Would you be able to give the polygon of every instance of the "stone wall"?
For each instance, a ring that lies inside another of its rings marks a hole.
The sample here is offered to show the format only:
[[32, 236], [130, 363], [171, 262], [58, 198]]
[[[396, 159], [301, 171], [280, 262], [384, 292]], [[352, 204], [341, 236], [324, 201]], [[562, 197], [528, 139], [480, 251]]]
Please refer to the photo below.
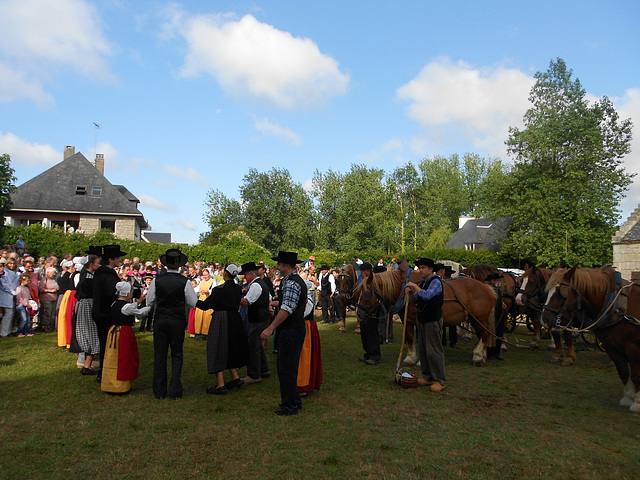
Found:
[[613, 265], [621, 274], [624, 279], [631, 280], [631, 272], [636, 271], [640, 271], [640, 242], [636, 243], [627, 242], [623, 243], [613, 243]]
[[117, 238], [139, 241], [141, 240], [140, 230], [135, 218], [127, 218], [88, 216], [80, 216], [80, 225], [86, 234], [94, 234], [99, 230], [100, 224], [100, 219], [109, 220], [115, 219], [115, 234]]

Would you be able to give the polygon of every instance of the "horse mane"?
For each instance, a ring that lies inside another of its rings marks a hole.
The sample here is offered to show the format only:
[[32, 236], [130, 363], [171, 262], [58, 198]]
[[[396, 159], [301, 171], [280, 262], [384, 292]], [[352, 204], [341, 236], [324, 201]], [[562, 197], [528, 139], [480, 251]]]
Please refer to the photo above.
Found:
[[[594, 269], [586, 268], [575, 268], [573, 275], [569, 282], [572, 286], [576, 287], [581, 294], [589, 295], [593, 297], [606, 295], [610, 289], [611, 281], [609, 277], [603, 268]], [[553, 273], [547, 284], [546, 290], [547, 292], [554, 288], [565, 280], [565, 276], [572, 270], [562, 269]]]
[[466, 275], [467, 275], [477, 280], [482, 281], [491, 273], [499, 271], [497, 267], [489, 264], [476, 264], [469, 266], [466, 270]]
[[395, 301], [396, 299], [398, 286], [402, 284], [403, 271], [395, 269], [379, 273], [373, 275], [374, 286], [382, 297], [391, 301]]

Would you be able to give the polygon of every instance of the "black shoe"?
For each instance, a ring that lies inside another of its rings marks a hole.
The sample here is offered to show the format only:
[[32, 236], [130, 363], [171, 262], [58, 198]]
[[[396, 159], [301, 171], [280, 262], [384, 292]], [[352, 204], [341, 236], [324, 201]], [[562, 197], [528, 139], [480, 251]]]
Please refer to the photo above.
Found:
[[96, 377], [96, 379], [97, 383], [101, 383], [102, 378], [101, 375], [102, 374], [98, 374]]
[[263, 372], [261, 375], [262, 378], [269, 378], [271, 376], [272, 372], [270, 370]]
[[296, 415], [298, 412], [298, 410], [286, 410], [282, 408], [283, 409], [281, 409], [274, 411], [274, 414], [281, 416], [285, 416]]
[[456, 343], [453, 343], [449, 345], [450, 347], [455, 349], [458, 348]]
[[82, 367], [81, 372], [81, 374], [86, 376], [93, 375], [97, 375], [98, 373], [98, 371], [92, 368], [90, 368]]
[[360, 356], [359, 358], [358, 356], [358, 360], [362, 362], [365, 362], [366, 364], [367, 360], [364, 356]]
[[225, 389], [226, 387], [228, 391], [234, 388], [239, 388], [243, 386], [245, 382], [241, 378], [237, 378], [237, 379], [229, 381], [225, 383]]
[[505, 358], [500, 355], [491, 355], [493, 356], [488, 356], [487, 359], [490, 360], [503, 361], [504, 359]]
[[182, 395], [177, 395], [179, 396], [169, 396], [168, 398], [172, 400], [175, 400], [182, 399]]
[[223, 395], [228, 393], [228, 389], [224, 386], [220, 387], [219, 387], [210, 386], [206, 387], [206, 393], [210, 394], [219, 395]]
[[159, 400], [166, 398], [166, 395], [162, 395], [162, 396], [155, 395], [155, 398]]

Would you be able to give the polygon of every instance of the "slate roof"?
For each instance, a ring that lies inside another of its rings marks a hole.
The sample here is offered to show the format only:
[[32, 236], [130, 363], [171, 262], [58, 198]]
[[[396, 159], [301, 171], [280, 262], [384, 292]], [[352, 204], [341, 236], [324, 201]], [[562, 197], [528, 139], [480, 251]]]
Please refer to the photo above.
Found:
[[469, 220], [458, 230], [447, 244], [447, 248], [464, 248], [468, 244], [475, 244], [477, 249], [486, 249], [496, 251], [500, 250], [500, 241], [506, 236], [506, 228], [509, 224], [510, 220], [502, 218], [496, 219], [489, 219], [473, 219]]
[[148, 231], [143, 233], [143, 236], [146, 240], [168, 245], [172, 244], [171, 237], [171, 233], [150, 232]]
[[[78, 152], [18, 187], [16, 192], [11, 195], [13, 206], [10, 215], [15, 216], [19, 211], [58, 212], [126, 216], [134, 216], [142, 228], [148, 228], [147, 222], [137, 207], [139, 200], [123, 186], [113, 186], [82, 154]], [[76, 192], [79, 186], [86, 186], [86, 194], [79, 196]], [[102, 191], [100, 196], [92, 195], [93, 187], [101, 187]]]
[[623, 238], [622, 241], [640, 241], [640, 223], [636, 223], [627, 233]]

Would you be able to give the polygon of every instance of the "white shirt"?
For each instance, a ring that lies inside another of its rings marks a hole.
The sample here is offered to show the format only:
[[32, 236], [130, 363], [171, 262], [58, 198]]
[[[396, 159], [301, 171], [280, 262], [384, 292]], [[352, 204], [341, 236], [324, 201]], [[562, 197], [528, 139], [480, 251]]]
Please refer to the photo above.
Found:
[[[327, 272], [326, 276], [328, 276], [328, 280], [330, 285], [331, 290], [331, 294], [334, 294], [336, 289], [335, 279], [333, 275], [329, 272]], [[325, 275], [321, 273], [318, 280], [319, 280], [320, 290], [322, 287], [322, 282], [325, 276]]]

